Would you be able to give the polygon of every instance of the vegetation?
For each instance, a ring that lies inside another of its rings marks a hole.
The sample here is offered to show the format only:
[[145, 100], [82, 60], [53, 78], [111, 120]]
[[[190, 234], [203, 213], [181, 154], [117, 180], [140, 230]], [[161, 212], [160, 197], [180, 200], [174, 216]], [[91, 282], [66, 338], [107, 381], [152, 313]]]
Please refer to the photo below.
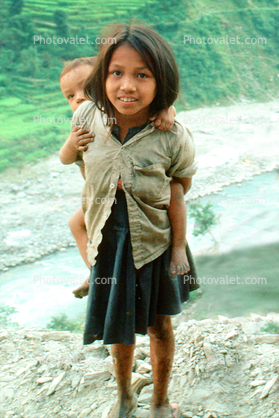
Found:
[[18, 326], [18, 323], [12, 321], [12, 320], [9, 316], [17, 312], [16, 308], [8, 306], [8, 305], [1, 304], [0, 307], [0, 323], [2, 327], [5, 326]]
[[260, 331], [263, 332], [274, 334], [279, 334], [279, 323], [272, 323], [274, 322], [266, 324], [262, 327], [261, 327]]
[[216, 216], [212, 209], [213, 205], [209, 202], [203, 206], [201, 203], [194, 203], [190, 205], [190, 216], [194, 218], [195, 222], [193, 234], [193, 236], [197, 236], [202, 235], [208, 232], [210, 233], [215, 242], [217, 242], [216, 241], [210, 230], [213, 225], [217, 224]]
[[[3, 0], [1, 5], [0, 28], [0, 58], [2, 69], [0, 80], [1, 105], [0, 171], [12, 166], [19, 166], [57, 152], [67, 136], [71, 115], [71, 111], [60, 91], [58, 80], [64, 62], [82, 56], [97, 55], [97, 46], [95, 41], [102, 27], [109, 23], [127, 21], [135, 16], [158, 31], [171, 45], [179, 66], [181, 77], [181, 99], [175, 104], [178, 110], [194, 108], [218, 103], [226, 105], [238, 101], [241, 97], [264, 101], [278, 96], [279, 80], [278, 48], [279, 44], [279, 0], [228, 0], [227, 2], [207, 0], [198, 0], [194, 2], [187, 0], [173, 0], [166, 3], [156, 0], [110, 0], [106, 2], [82, 0], [78, 2], [71, 0], [60, 1], [30, 0]], [[227, 39], [239, 37], [240, 43], [228, 43]], [[258, 43], [245, 43], [245, 38], [254, 39], [259, 38]], [[81, 38], [89, 39], [87, 43], [69, 42]], [[67, 43], [56, 43], [57, 38], [69, 38]], [[206, 42], [199, 42], [204, 38]]]
[[82, 333], [84, 329], [84, 322], [85, 320], [83, 316], [81, 316], [76, 319], [72, 320], [68, 319], [67, 315], [63, 313], [55, 317], [53, 315], [51, 321], [48, 325], [47, 323], [47, 328], [53, 329], [57, 330], [62, 331], [66, 330], [71, 332]]

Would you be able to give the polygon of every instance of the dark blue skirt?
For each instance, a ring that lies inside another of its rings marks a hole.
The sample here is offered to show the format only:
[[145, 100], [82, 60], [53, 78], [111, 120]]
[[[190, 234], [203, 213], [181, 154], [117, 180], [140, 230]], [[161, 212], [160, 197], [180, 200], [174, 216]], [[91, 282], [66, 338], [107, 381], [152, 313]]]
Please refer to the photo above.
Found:
[[84, 344], [90, 344], [97, 340], [103, 340], [104, 344], [118, 344], [131, 345], [135, 343], [135, 333], [146, 335], [148, 326], [154, 326], [156, 322], [156, 315], [176, 315], [182, 311], [182, 303], [189, 299], [189, 283], [180, 275], [170, 275], [169, 268], [171, 252], [171, 246], [158, 258], [139, 269], [135, 269], [132, 253], [126, 200], [124, 191], [118, 190], [116, 194], [116, 201], [113, 205], [111, 214], [102, 230], [103, 238], [100, 244], [95, 266], [91, 266], [90, 280], [84, 336]]

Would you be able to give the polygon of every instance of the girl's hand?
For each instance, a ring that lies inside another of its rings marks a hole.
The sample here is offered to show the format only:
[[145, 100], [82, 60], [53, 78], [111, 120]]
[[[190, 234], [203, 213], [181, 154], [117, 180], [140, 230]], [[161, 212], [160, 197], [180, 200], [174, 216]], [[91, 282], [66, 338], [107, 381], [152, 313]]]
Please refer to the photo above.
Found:
[[165, 109], [159, 112], [150, 118], [150, 121], [155, 121], [155, 126], [157, 129], [167, 131], [172, 129], [174, 122], [174, 118], [176, 114], [175, 106], [171, 106], [169, 109]]
[[90, 132], [91, 131], [87, 129], [83, 129], [79, 126], [76, 126], [71, 132], [69, 136], [69, 142], [74, 149], [78, 151], [86, 151], [90, 142], [93, 142], [94, 134]]

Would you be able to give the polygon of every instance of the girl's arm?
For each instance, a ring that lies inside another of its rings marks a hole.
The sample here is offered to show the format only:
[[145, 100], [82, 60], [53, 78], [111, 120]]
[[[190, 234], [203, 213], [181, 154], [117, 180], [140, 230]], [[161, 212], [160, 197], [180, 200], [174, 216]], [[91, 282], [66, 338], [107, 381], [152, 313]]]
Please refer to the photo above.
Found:
[[171, 130], [173, 126], [174, 122], [174, 119], [176, 115], [176, 110], [174, 106], [171, 106], [169, 109], [165, 109], [159, 112], [150, 118], [150, 121], [154, 121], [155, 125], [156, 128], [160, 130]]
[[75, 162], [77, 158], [79, 151], [86, 151], [88, 147], [87, 144], [93, 141], [94, 134], [90, 133], [89, 129], [83, 129], [79, 126], [75, 126], [71, 132], [65, 143], [62, 147], [59, 152], [59, 158], [63, 164], [71, 164]]

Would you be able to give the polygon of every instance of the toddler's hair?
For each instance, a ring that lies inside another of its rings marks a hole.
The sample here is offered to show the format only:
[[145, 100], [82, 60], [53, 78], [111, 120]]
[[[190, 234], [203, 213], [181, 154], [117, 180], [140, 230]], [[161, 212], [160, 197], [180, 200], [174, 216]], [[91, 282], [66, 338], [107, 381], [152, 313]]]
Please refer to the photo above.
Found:
[[179, 73], [175, 59], [168, 43], [154, 30], [147, 27], [130, 22], [130, 24], [117, 24], [109, 26], [102, 35], [102, 39], [106, 37], [106, 42], [101, 46], [94, 69], [86, 81], [84, 88], [85, 96], [90, 100], [94, 100], [99, 109], [104, 111], [109, 117], [113, 118], [113, 108], [106, 95], [105, 85], [109, 66], [113, 52], [121, 45], [127, 44], [133, 47], [141, 56], [143, 60], [154, 76], [156, 83], [156, 95], [150, 106], [150, 116], [158, 112], [171, 106], [177, 97], [179, 89]]
[[60, 75], [60, 79], [59, 80], [66, 74], [77, 67], [83, 65], [88, 65], [92, 66], [92, 70], [97, 61], [97, 57], [93, 56], [94, 57], [85, 57], [77, 58], [71, 61], [66, 62], [65, 65], [65, 66]]

